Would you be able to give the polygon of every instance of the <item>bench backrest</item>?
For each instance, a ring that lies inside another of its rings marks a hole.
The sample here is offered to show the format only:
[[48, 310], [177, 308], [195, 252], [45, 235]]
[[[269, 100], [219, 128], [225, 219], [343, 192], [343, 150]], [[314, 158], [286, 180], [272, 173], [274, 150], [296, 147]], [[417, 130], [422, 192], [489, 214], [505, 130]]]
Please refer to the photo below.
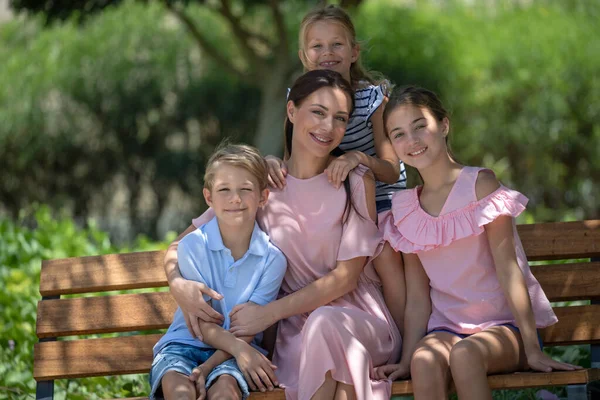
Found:
[[[162, 334], [155, 331], [169, 326], [177, 306], [168, 291], [130, 294], [120, 294], [114, 291], [167, 287], [163, 266], [164, 252], [158, 251], [43, 261], [39, 289], [43, 299], [38, 303], [37, 322], [37, 335], [42, 341], [34, 347], [34, 378], [39, 381], [58, 379], [148, 372], [152, 361], [152, 348]], [[529, 261], [586, 259], [600, 257], [600, 220], [562, 223], [519, 225], [518, 229]], [[551, 301], [584, 300], [600, 300], [600, 261], [579, 260], [561, 264], [532, 266], [532, 270]], [[542, 331], [542, 337], [546, 346], [592, 343], [600, 343], [600, 304], [590, 304], [567, 307], [554, 307], [560, 322]], [[90, 338], [85, 335], [122, 333], [114, 337]], [[89, 293], [103, 293], [90, 298]]]

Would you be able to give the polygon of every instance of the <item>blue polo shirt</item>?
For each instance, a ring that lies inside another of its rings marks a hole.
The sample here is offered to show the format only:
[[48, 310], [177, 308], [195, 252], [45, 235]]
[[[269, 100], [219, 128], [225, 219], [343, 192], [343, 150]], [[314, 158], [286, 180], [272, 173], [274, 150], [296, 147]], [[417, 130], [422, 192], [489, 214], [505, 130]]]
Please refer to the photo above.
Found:
[[[184, 237], [178, 244], [178, 260], [180, 272], [185, 279], [201, 282], [224, 296], [220, 301], [213, 300], [205, 296], [205, 300], [212, 300], [211, 306], [225, 317], [223, 328], [228, 330], [230, 326], [229, 314], [235, 305], [251, 301], [259, 305], [264, 305], [276, 299], [287, 265], [286, 259], [282, 252], [270, 242], [268, 236], [255, 223], [250, 242], [249, 248], [242, 258], [234, 261], [230, 251], [223, 243], [216, 217]], [[208, 348], [213, 348], [192, 336], [186, 325], [182, 311], [179, 307], [167, 332], [154, 347], [154, 357], [166, 345], [173, 342]], [[262, 332], [255, 337], [253, 345], [263, 351], [259, 346], [262, 339]]]

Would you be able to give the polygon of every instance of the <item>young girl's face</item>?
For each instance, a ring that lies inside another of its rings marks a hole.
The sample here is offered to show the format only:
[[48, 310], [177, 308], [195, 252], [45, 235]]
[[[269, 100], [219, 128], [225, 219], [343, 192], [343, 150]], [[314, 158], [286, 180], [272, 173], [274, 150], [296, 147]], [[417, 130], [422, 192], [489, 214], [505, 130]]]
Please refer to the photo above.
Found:
[[220, 226], [226, 225], [232, 227], [242, 227], [251, 225], [253, 226], [258, 208], [263, 206], [266, 202], [268, 195], [268, 189], [261, 190], [258, 181], [254, 175], [244, 168], [232, 165], [224, 164], [216, 166], [213, 182], [212, 189], [203, 189], [203, 194], [208, 205], [213, 208], [218, 219]]
[[340, 144], [345, 132], [351, 108], [351, 100], [345, 92], [338, 88], [324, 87], [314, 92], [306, 98], [297, 106], [290, 100], [287, 105], [288, 118], [294, 124], [292, 143], [293, 153], [300, 151], [305, 151], [319, 158], [328, 157], [330, 152]]
[[411, 105], [401, 105], [391, 112], [386, 123], [386, 129], [398, 158], [405, 163], [418, 169], [423, 169], [435, 162], [440, 157], [448, 154], [445, 140], [449, 129], [449, 122], [446, 117], [441, 121], [437, 120], [428, 109]]
[[305, 48], [299, 50], [300, 59], [304, 53], [308, 65], [304, 65], [308, 70], [321, 69], [333, 70], [341, 74], [346, 80], [350, 81], [350, 66], [358, 59], [359, 49], [357, 45], [352, 46], [347, 30], [341, 24], [330, 21], [318, 21], [311, 24], [306, 31], [305, 42]]

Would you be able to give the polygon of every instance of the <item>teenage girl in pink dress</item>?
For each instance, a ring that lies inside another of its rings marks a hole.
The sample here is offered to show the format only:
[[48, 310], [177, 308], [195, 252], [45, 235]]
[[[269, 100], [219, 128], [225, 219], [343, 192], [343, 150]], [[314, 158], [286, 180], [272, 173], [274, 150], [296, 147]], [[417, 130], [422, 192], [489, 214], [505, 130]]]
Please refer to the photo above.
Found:
[[556, 323], [557, 319], [547, 298], [529, 268], [521, 242], [517, 234], [514, 218], [525, 209], [527, 198], [520, 193], [503, 186], [490, 170], [460, 165], [449, 151], [447, 143], [450, 125], [447, 113], [435, 93], [422, 88], [408, 87], [394, 91], [384, 113], [385, 128], [398, 157], [406, 164], [418, 169], [424, 185], [393, 195], [391, 215], [379, 224], [385, 239], [404, 256], [407, 294], [404, 345], [401, 363], [377, 368], [374, 377], [394, 379], [411, 375], [416, 399], [447, 399], [450, 380], [454, 381], [459, 399], [493, 399], [487, 380], [487, 374], [512, 372], [529, 368], [537, 371], [572, 370], [578, 367], [555, 361], [543, 353], [536, 328], [543, 328]]

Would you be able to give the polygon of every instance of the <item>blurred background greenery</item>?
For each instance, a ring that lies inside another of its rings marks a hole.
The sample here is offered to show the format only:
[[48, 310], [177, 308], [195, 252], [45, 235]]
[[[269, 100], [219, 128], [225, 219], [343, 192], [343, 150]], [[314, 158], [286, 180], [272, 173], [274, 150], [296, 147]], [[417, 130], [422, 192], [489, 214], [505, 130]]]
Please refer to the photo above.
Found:
[[[182, 231], [205, 206], [201, 194], [204, 162], [223, 137], [255, 144], [268, 154], [280, 154], [285, 91], [302, 69], [297, 57], [297, 28], [302, 15], [319, 2], [294, 0], [78, 1], [0, 0], [0, 284], [0, 398], [28, 398], [34, 389], [31, 368], [40, 259], [163, 248], [175, 231]], [[436, 90], [452, 112], [452, 147], [461, 162], [493, 168], [503, 182], [530, 197], [529, 208], [520, 223], [600, 218], [600, 34], [600, 3], [595, 0], [342, 0], [353, 15], [367, 66], [384, 74], [396, 85], [417, 84]], [[73, 399], [145, 393], [146, 383], [140, 378], [125, 377], [60, 383], [59, 395]], [[587, 351], [575, 348], [562, 355], [573, 361], [589, 359]]]

